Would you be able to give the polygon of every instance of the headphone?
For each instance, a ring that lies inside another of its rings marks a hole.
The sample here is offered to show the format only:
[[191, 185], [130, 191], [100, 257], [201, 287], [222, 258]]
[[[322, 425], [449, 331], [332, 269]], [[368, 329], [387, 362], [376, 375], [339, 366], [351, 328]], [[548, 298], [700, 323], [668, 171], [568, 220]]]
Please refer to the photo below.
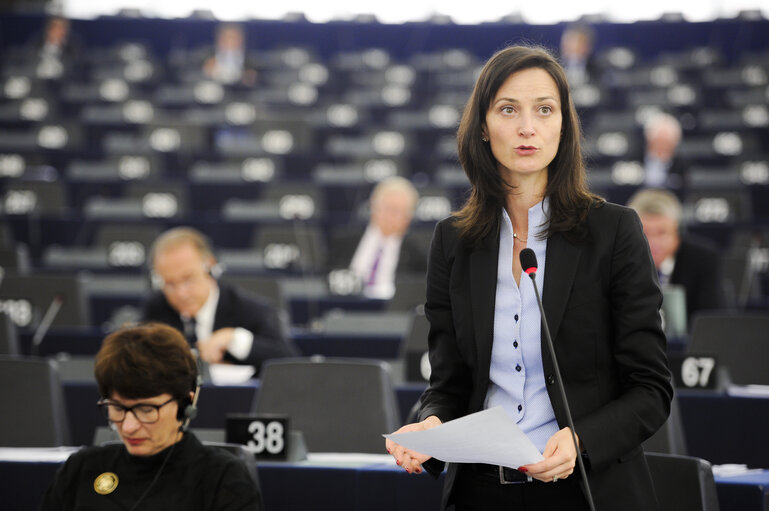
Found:
[[182, 432], [186, 432], [189, 426], [189, 424], [198, 414], [197, 404], [203, 380], [200, 368], [200, 359], [196, 354], [195, 359], [197, 367], [197, 372], [194, 383], [195, 387], [192, 400], [187, 402], [186, 406], [182, 408], [180, 405], [177, 418], [183, 421], [179, 429]]

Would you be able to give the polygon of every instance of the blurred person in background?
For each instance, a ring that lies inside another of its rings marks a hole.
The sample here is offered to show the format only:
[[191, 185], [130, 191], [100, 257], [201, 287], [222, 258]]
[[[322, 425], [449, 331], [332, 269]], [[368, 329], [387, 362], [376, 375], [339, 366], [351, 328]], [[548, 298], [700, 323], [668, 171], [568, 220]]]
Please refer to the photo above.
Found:
[[257, 486], [243, 462], [224, 450], [204, 445], [186, 428], [196, 412], [200, 381], [196, 361], [186, 341], [178, 331], [166, 325], [150, 324], [118, 330], [106, 337], [95, 359], [94, 372], [101, 398], [97, 403], [122, 443], [82, 449], [71, 456], [58, 471], [54, 481], [43, 498], [42, 511], [73, 511], [81, 509], [117, 510], [132, 509], [177, 509], [209, 511], [262, 510], [261, 497]]
[[595, 33], [589, 26], [582, 24], [571, 24], [565, 29], [560, 40], [560, 60], [570, 84], [574, 86], [585, 84], [597, 80], [597, 71], [594, 64], [593, 53]]
[[358, 278], [363, 285], [363, 294], [371, 298], [390, 299], [395, 291], [395, 280], [398, 273], [423, 273], [426, 269], [427, 255], [421, 244], [408, 233], [419, 197], [417, 190], [409, 180], [399, 176], [395, 176], [383, 180], [374, 187], [369, 200], [370, 208], [370, 216], [368, 224], [364, 232], [346, 230], [335, 233], [330, 244], [331, 250], [331, 268], [348, 267]]
[[227, 23], [219, 26], [216, 32], [214, 53], [204, 61], [203, 70], [206, 76], [222, 83], [233, 84], [239, 83], [248, 86], [253, 85], [256, 81], [256, 71], [253, 65], [249, 62], [245, 40], [245, 35], [242, 26], [232, 23]]
[[672, 192], [662, 189], [641, 189], [630, 198], [628, 205], [637, 212], [643, 225], [643, 230], [648, 242], [661, 285], [678, 284], [685, 288], [687, 317], [690, 324], [694, 314], [699, 311], [725, 309], [726, 303], [721, 258], [714, 244], [705, 239], [689, 234], [682, 234], [681, 224], [682, 206], [678, 199]]
[[644, 162], [644, 185], [648, 187], [681, 190], [685, 183], [687, 166], [685, 162], [677, 153], [682, 137], [682, 129], [678, 120], [672, 115], [660, 112], [650, 116], [644, 124], [643, 128], [645, 147]]
[[294, 356], [298, 353], [292, 343], [285, 338], [284, 327], [277, 311], [264, 299], [252, 293], [216, 280], [216, 261], [209, 243], [201, 233], [189, 227], [178, 227], [161, 234], [152, 245], [150, 256], [153, 284], [156, 289], [143, 305], [143, 320], [165, 323], [181, 331], [192, 345], [198, 348], [202, 360], [209, 363], [229, 362], [252, 365], [259, 369], [264, 361], [271, 358]]

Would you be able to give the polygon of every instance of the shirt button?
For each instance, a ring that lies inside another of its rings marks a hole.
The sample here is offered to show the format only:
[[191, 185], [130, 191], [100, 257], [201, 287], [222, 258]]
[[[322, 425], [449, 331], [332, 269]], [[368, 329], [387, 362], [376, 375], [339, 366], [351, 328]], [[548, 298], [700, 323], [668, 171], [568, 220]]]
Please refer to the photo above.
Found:
[[518, 314], [515, 314], [514, 318], [516, 322], [517, 320], [518, 322], [519, 317]]
[[516, 368], [516, 371], [520, 372], [522, 368], [521, 367], [520, 365], [516, 365], [515, 370]]
[[547, 378], [547, 382], [549, 385], [553, 385], [555, 383], [555, 379], [553, 375], [548, 375]]
[[516, 341], [515, 340], [513, 344], [516, 349], [518, 346], [518, 342]]
[[522, 407], [523, 409], [522, 405], [519, 404], [517, 408], [519, 412], [522, 411]]

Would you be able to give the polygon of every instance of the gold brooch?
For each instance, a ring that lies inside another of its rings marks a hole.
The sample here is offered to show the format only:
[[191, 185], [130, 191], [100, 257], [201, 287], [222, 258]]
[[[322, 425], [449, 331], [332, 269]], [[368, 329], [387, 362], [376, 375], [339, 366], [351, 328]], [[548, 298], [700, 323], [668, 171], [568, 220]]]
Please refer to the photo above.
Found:
[[94, 484], [94, 490], [101, 495], [105, 495], [113, 492], [117, 488], [118, 484], [118, 477], [115, 473], [109, 472], [105, 472], [100, 475], [95, 479]]

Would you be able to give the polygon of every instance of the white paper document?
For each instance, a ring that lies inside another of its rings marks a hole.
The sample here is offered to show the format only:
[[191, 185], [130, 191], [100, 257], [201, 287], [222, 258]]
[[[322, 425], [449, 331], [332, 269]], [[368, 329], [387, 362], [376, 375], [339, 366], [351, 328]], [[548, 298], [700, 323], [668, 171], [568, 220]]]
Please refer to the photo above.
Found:
[[544, 460], [542, 455], [526, 435], [504, 411], [502, 407], [496, 407], [447, 422], [429, 430], [383, 435], [387, 438], [409, 449], [447, 462], [470, 463], [484, 463], [514, 468]]

